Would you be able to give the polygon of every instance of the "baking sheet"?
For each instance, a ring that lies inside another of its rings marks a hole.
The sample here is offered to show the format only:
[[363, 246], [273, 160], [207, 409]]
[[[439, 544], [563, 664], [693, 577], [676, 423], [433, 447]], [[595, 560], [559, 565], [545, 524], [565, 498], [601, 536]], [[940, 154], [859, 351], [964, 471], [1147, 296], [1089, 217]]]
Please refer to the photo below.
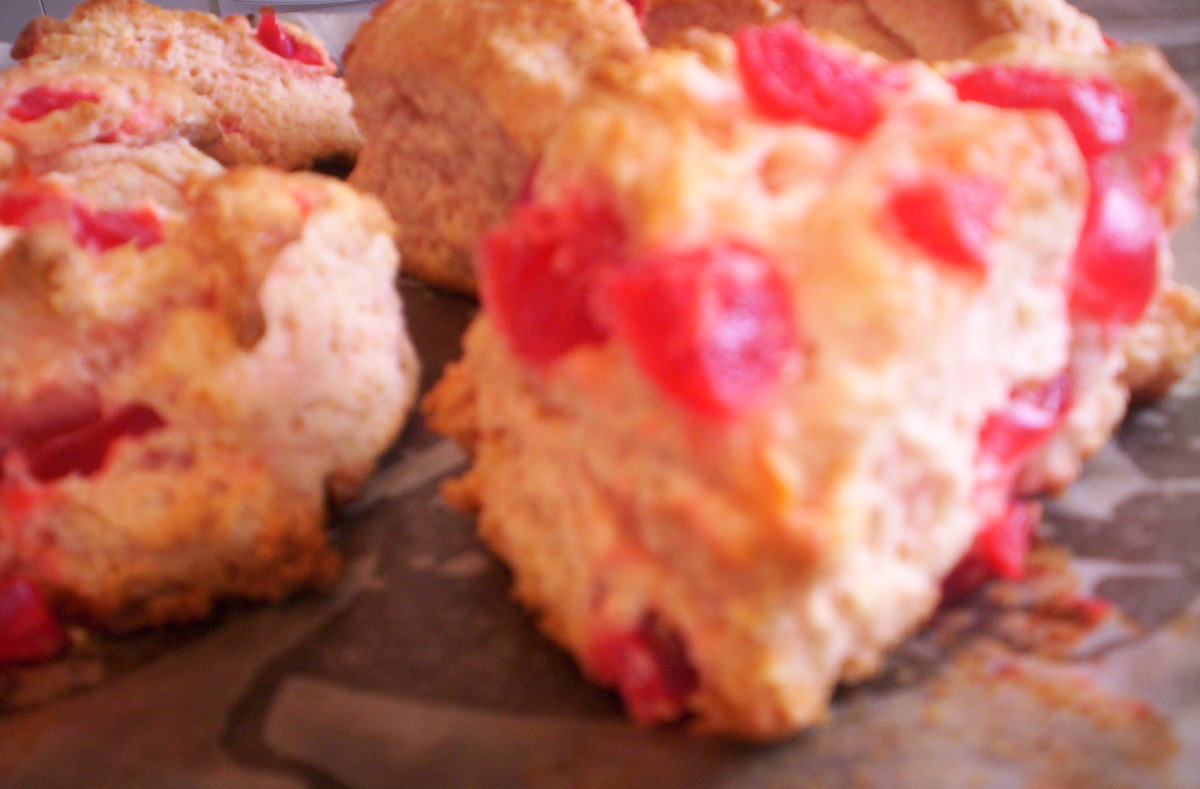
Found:
[[[227, 608], [214, 622], [90, 645], [69, 660], [0, 674], [0, 787], [57, 787], [501, 787], [1200, 787], [1200, 365], [1161, 404], [1135, 412], [1077, 485], [1047, 505], [1043, 546], [1026, 583], [999, 585], [966, 606], [944, 611], [896, 655], [880, 679], [839, 694], [828, 724], [769, 748], [693, 738], [681, 728], [642, 730], [625, 721], [613, 696], [585, 681], [569, 659], [542, 638], [508, 594], [510, 576], [475, 537], [472, 519], [447, 508], [437, 495], [438, 480], [464, 467], [456, 447], [430, 434], [416, 416], [356, 504], [333, 515], [333, 535], [347, 557], [347, 573], [333, 593], [272, 606]], [[1200, 75], [1200, 7], [1188, 3], [1103, 1], [1085, 4], [1127, 39], [1149, 30], [1195, 85]], [[410, 323], [424, 363], [423, 389], [458, 351], [458, 336], [476, 307], [472, 300], [405, 280], [402, 286]], [[1183, 279], [1200, 285], [1200, 224], [1194, 222], [1174, 242]], [[1109, 601], [1107, 614], [1091, 598]]]

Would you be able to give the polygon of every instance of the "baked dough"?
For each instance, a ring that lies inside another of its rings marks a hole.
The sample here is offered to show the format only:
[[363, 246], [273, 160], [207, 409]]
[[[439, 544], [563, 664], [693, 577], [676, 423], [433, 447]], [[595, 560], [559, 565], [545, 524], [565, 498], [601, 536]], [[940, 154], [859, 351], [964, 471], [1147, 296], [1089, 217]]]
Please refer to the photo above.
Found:
[[224, 164], [262, 164], [288, 169], [307, 168], [323, 159], [354, 158], [362, 142], [351, 115], [351, 99], [336, 71], [336, 65], [318, 39], [265, 11], [255, 29], [245, 16], [232, 15], [223, 19], [201, 12], [164, 9], [141, 0], [86, 0], [61, 21], [45, 16], [37, 18], [22, 31], [12, 49], [13, 57], [24, 62], [76, 61], [145, 69], [171, 77], [211, 104], [220, 134], [202, 149]]
[[182, 193], [193, 179], [213, 177], [223, 171], [221, 165], [198, 149], [215, 141], [220, 133], [210, 103], [177, 82], [144, 69], [129, 69], [75, 61], [47, 61], [0, 71], [0, 176], [10, 177], [21, 171], [44, 176], [67, 185], [73, 192], [101, 207], [118, 207], [148, 199], [164, 209], [182, 209]]
[[0, 187], [0, 501], [0, 579], [17, 579], [37, 590], [57, 618], [115, 631], [203, 617], [222, 599], [276, 600], [297, 590], [327, 585], [339, 565], [324, 532], [327, 503], [353, 494], [398, 433], [415, 395], [417, 365], [394, 284], [398, 264], [390, 220], [379, 203], [327, 177], [239, 167], [193, 186], [180, 213], [167, 215], [147, 203], [103, 210], [58, 184], [25, 173]]

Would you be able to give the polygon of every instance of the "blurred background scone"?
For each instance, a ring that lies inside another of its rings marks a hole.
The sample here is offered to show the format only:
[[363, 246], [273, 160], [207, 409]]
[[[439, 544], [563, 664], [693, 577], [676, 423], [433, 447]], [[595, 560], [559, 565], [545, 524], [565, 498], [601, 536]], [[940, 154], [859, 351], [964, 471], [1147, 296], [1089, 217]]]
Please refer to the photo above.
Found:
[[264, 164], [289, 169], [306, 168], [323, 159], [353, 160], [362, 142], [350, 113], [351, 100], [323, 43], [302, 29], [278, 18], [267, 8], [253, 28], [245, 16], [231, 15], [223, 19], [202, 12], [166, 10], [140, 0], [86, 0], [62, 20], [44, 16], [36, 18], [20, 33], [11, 54], [20, 61], [72, 60], [149, 69], [174, 78], [212, 104], [219, 131], [218, 137], [203, 149], [224, 164]]

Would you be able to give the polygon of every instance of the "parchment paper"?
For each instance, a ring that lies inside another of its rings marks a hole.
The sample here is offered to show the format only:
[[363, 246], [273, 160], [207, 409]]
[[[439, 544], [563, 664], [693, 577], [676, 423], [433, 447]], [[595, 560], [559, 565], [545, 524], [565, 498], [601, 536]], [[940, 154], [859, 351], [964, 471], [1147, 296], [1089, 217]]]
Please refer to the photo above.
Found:
[[[1200, 365], [1166, 400], [1132, 414], [1116, 438], [1092, 461], [1083, 479], [1047, 507], [1043, 537], [1028, 581], [994, 587], [965, 606], [943, 611], [895, 656], [882, 678], [839, 694], [828, 724], [771, 747], [692, 737], [681, 728], [641, 730], [625, 720], [613, 696], [585, 681], [569, 659], [542, 638], [508, 594], [510, 576], [474, 535], [473, 520], [446, 507], [437, 495], [437, 481], [463, 467], [463, 455], [414, 418], [357, 503], [332, 515], [334, 537], [347, 558], [347, 573], [331, 595], [304, 597], [278, 606], [228, 609], [213, 622], [96, 644], [67, 661], [0, 674], [0, 787], [247, 787], [251, 789], [410, 787], [1032, 787], [1200, 787]], [[1084, 4], [1126, 39], [1149, 30], [1189, 78], [1200, 76], [1200, 8], [1187, 3], [1102, 1]], [[458, 335], [476, 307], [472, 300], [407, 281], [401, 287], [424, 365], [423, 388], [458, 351]], [[1175, 242], [1183, 279], [1200, 284], [1200, 225], [1193, 223]]]

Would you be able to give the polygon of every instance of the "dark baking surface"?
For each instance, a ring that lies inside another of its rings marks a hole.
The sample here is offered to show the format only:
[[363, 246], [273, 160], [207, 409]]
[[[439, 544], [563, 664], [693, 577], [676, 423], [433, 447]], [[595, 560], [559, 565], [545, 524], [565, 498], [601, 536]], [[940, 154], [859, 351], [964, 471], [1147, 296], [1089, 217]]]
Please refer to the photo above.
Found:
[[[1075, 487], [1049, 505], [1044, 532], [1053, 546], [1039, 552], [1032, 581], [1001, 589], [946, 613], [902, 649], [879, 680], [839, 694], [829, 724], [769, 748], [693, 738], [680, 729], [641, 731], [624, 720], [612, 696], [584, 681], [569, 659], [545, 641], [507, 594], [508, 574], [474, 536], [472, 519], [449, 510], [436, 495], [437, 480], [463, 466], [461, 454], [413, 420], [358, 503], [334, 516], [334, 534], [349, 560], [346, 576], [334, 593], [271, 607], [228, 609], [213, 623], [94, 645], [70, 660], [0, 676], [0, 786], [7, 787], [468, 787], [1200, 787], [1200, 367], [1164, 402], [1135, 413]], [[1079, 3], [1116, 38], [1157, 42], [1194, 87], [1200, 87], [1200, 0], [1091, 0]], [[457, 339], [475, 302], [405, 281], [405, 308], [424, 363], [423, 387], [457, 351]], [[1194, 221], [1175, 242], [1183, 279], [1200, 285], [1200, 223]], [[1094, 627], [1090, 595], [1107, 599], [1113, 610]]]

